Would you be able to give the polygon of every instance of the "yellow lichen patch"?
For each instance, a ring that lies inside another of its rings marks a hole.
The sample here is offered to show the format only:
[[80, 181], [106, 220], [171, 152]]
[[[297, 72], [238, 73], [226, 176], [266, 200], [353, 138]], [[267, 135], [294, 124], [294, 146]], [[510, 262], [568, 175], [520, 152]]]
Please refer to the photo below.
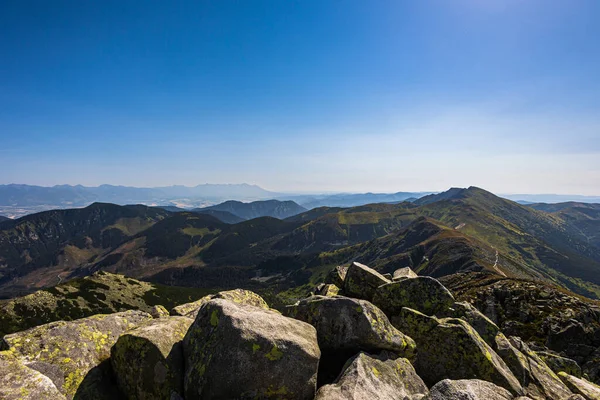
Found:
[[269, 359], [271, 361], [276, 361], [282, 358], [283, 356], [283, 352], [278, 349], [277, 345], [273, 345], [273, 346], [270, 352], [266, 354], [265, 353], [265, 357]]
[[214, 309], [211, 315], [210, 322], [213, 327], [216, 327], [218, 324], [219, 323], [218, 310]]

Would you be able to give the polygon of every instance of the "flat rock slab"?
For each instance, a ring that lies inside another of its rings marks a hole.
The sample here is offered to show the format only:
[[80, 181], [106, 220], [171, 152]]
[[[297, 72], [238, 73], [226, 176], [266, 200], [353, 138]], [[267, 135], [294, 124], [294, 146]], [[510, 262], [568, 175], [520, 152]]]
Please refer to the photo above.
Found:
[[184, 339], [184, 351], [186, 370], [184, 382], [185, 399], [242, 399], [269, 398], [312, 399], [315, 394], [319, 359], [321, 354], [317, 341], [317, 335], [314, 327], [304, 322], [285, 317], [274, 311], [221, 299], [213, 299], [202, 307]]
[[25, 363], [34, 363], [36, 369], [48, 371], [60, 392], [68, 398], [72, 398], [77, 392], [81, 384], [92, 369], [95, 374], [99, 366], [110, 358], [110, 350], [120, 335], [152, 319], [150, 314], [139, 311], [126, 311], [118, 313], [105, 315], [97, 315], [69, 322], [61, 321], [54, 322], [5, 336], [3, 340], [6, 347]]
[[155, 319], [141, 326], [122, 335], [111, 349], [111, 364], [120, 389], [129, 399], [168, 399], [174, 395], [183, 396], [184, 367], [183, 348], [182, 341], [193, 321], [189, 317], [177, 317], [166, 317]]
[[409, 361], [405, 358], [387, 359], [374, 356], [361, 352], [348, 362], [342, 374], [334, 384], [322, 386], [319, 390], [314, 400], [349, 400], [358, 399], [381, 400], [394, 400], [399, 399], [416, 400], [429, 393], [426, 385], [416, 373]]

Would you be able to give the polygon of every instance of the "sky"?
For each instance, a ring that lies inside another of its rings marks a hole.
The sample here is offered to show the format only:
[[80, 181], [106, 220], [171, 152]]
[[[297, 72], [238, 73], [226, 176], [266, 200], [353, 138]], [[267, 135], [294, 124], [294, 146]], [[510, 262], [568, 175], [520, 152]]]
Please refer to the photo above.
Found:
[[182, 1], [124, 0], [80, 1], [10, 0], [0, 2], [0, 183], [156, 186], [209, 183], [251, 183], [273, 191], [304, 192], [359, 192], [436, 191], [474, 185], [499, 193], [551, 193], [600, 195], [600, 0], [422, 0]]

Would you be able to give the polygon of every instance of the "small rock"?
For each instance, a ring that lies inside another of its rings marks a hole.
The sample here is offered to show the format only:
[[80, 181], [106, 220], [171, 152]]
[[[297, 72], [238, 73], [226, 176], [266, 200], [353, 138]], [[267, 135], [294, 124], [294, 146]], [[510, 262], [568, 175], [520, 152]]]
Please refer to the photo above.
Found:
[[184, 363], [182, 345], [182, 341], [193, 321], [189, 318], [177, 316], [156, 319], [124, 334], [118, 339], [111, 351], [111, 364], [121, 391], [129, 398], [134, 399], [168, 399], [174, 394], [183, 395]]
[[317, 373], [320, 354], [315, 328], [304, 322], [285, 317], [278, 313], [258, 307], [221, 299], [213, 299], [202, 307], [184, 339], [184, 353], [186, 369], [184, 384], [185, 399], [277, 398], [313, 399], [316, 389]]
[[343, 288], [346, 295], [350, 297], [354, 297], [370, 301], [378, 287], [391, 281], [386, 278], [376, 271], [364, 265], [354, 261], [349, 267], [345, 279]]
[[445, 379], [434, 385], [431, 389], [429, 395], [425, 396], [422, 400], [512, 400], [513, 396], [509, 391], [494, 384], [486, 381], [473, 379], [469, 380], [455, 380]]
[[194, 320], [200, 308], [209, 301], [213, 299], [223, 299], [230, 300], [236, 303], [251, 305], [266, 309], [270, 309], [268, 305], [261, 296], [251, 291], [242, 289], [233, 289], [235, 290], [224, 291], [214, 294], [206, 296], [194, 302], [180, 305], [173, 308], [170, 314], [173, 316], [186, 316]]
[[326, 284], [315, 294], [328, 297], [336, 296], [340, 293], [340, 288], [335, 285], [331, 284]]
[[427, 315], [435, 315], [438, 313], [446, 312], [453, 305], [455, 301], [452, 295], [440, 282], [433, 278], [429, 277], [416, 277], [385, 284], [377, 288], [373, 296], [373, 303], [383, 311], [390, 317], [399, 314], [402, 308], [407, 307], [421, 312]]
[[374, 356], [362, 352], [351, 359], [341, 375], [334, 384], [322, 386], [317, 393], [315, 400], [349, 400], [358, 399], [381, 400], [394, 400], [398, 399], [415, 400], [419, 399], [429, 391], [408, 360], [404, 358], [390, 359]]
[[158, 318], [170, 316], [169, 312], [164, 306], [160, 305], [154, 305], [150, 311], [150, 315], [154, 318]]
[[415, 278], [419, 276], [409, 267], [403, 267], [405, 268], [401, 268], [394, 271], [392, 279], [395, 281], [410, 278]]
[[325, 282], [329, 284], [332, 284], [340, 288], [344, 287], [344, 283], [348, 269], [348, 267], [342, 266], [338, 266], [331, 270], [327, 276]]

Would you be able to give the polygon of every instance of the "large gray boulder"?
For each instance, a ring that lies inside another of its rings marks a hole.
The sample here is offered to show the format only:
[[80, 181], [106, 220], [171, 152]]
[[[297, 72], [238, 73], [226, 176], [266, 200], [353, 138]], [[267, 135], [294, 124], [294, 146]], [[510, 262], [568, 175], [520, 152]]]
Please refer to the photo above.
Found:
[[507, 338], [500, 332], [496, 338], [496, 351], [503, 359], [520, 382], [526, 395], [533, 399], [546, 400], [561, 400], [566, 398], [573, 394], [554, 372], [548, 367], [544, 361], [523, 342], [519, 338], [513, 337]]
[[7, 400], [55, 400], [65, 400], [65, 396], [58, 390], [50, 378], [37, 371], [26, 366], [14, 356], [12, 352], [3, 350], [0, 354], [0, 399]]
[[438, 281], [433, 278], [424, 276], [409, 279], [405, 279], [382, 285], [376, 289], [372, 298], [372, 302], [390, 317], [399, 314], [402, 308], [407, 307], [418, 311], [428, 315], [434, 315], [445, 312], [454, 304], [455, 300], [452, 294]]
[[278, 398], [311, 399], [315, 396], [318, 365], [321, 353], [318, 346], [316, 330], [310, 324], [283, 316], [276, 312], [223, 299], [213, 299], [202, 307], [184, 339], [184, 353], [186, 369], [184, 383], [185, 399], [233, 399]]
[[404, 307], [399, 316], [393, 319], [394, 326], [412, 337], [417, 344], [418, 352], [415, 367], [418, 373], [428, 385], [432, 385], [444, 379], [479, 379], [489, 381], [510, 391], [515, 394], [522, 394], [522, 388], [519, 382], [505, 363], [469, 324], [461, 319], [451, 318], [438, 319]]
[[194, 320], [184, 317], [163, 317], [149, 322], [120, 336], [111, 352], [111, 364], [120, 389], [129, 399], [168, 399], [175, 395], [183, 396], [184, 363], [182, 341]]
[[315, 400], [349, 400], [358, 399], [381, 400], [394, 400], [398, 399], [409, 400], [417, 400], [429, 392], [426, 386], [407, 359], [403, 358], [390, 358], [374, 356], [361, 352], [349, 361], [343, 372], [334, 384], [322, 386], [317, 393]]
[[434, 385], [431, 389], [429, 395], [425, 396], [422, 400], [512, 400], [514, 397], [509, 391], [494, 384], [486, 381], [473, 379], [469, 380], [455, 380], [445, 379]]
[[316, 328], [320, 347], [323, 350], [342, 350], [376, 352], [387, 350], [394, 352], [404, 357], [412, 358], [415, 351], [415, 344], [412, 339], [393, 327], [384, 313], [368, 301], [338, 296], [332, 297], [312, 296], [286, 308], [285, 313], [289, 316], [307, 322]]
[[152, 319], [150, 314], [139, 311], [127, 311], [118, 313], [105, 315], [97, 315], [69, 322], [59, 321], [43, 325], [24, 331], [4, 336], [4, 347], [7, 348], [26, 364], [50, 377], [60, 391], [69, 399], [74, 397], [76, 393], [81, 397], [84, 392], [89, 396], [99, 398], [102, 393], [94, 393], [95, 389], [105, 393], [110, 389], [106, 384], [106, 373], [104, 369], [110, 356], [110, 350], [120, 335]]
[[236, 303], [250, 305], [262, 308], [268, 310], [269, 307], [262, 297], [252, 291], [241, 289], [233, 289], [235, 290], [222, 291], [215, 294], [208, 295], [194, 302], [180, 305], [173, 308], [170, 313], [173, 316], [186, 316], [194, 320], [198, 312], [201, 307], [212, 299], [224, 299], [232, 301]]
[[574, 376], [568, 374], [560, 371], [558, 375], [574, 394], [580, 395], [587, 400], [596, 400], [600, 399], [600, 386], [597, 385], [582, 378], [578, 378]]
[[343, 289], [345, 295], [371, 301], [378, 287], [385, 284], [392, 282], [376, 271], [364, 265], [354, 261], [348, 268], [345, 278]]

